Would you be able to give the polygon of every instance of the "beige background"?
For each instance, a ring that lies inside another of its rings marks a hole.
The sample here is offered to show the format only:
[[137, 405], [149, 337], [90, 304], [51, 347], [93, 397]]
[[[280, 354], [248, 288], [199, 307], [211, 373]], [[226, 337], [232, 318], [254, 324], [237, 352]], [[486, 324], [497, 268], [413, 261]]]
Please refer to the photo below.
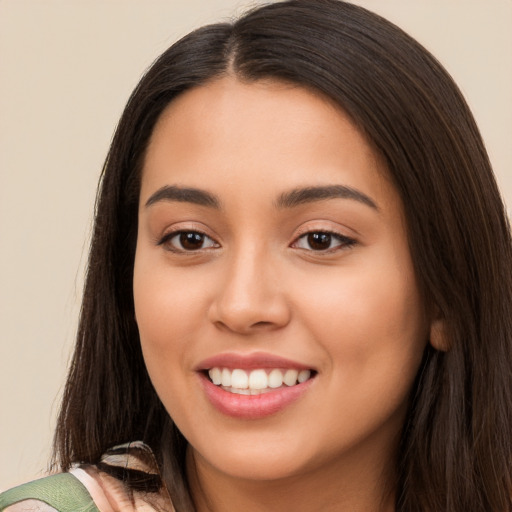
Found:
[[[0, 489], [36, 476], [45, 470], [54, 419], [75, 331], [97, 179], [116, 122], [132, 88], [151, 61], [179, 36], [200, 25], [236, 14], [248, 2], [225, 0], [0, 0], [0, 317], [2, 328], [0, 343]], [[415, 36], [445, 64], [462, 88], [478, 120], [507, 203], [512, 206], [512, 0], [356, 0], [360, 4], [383, 14]]]

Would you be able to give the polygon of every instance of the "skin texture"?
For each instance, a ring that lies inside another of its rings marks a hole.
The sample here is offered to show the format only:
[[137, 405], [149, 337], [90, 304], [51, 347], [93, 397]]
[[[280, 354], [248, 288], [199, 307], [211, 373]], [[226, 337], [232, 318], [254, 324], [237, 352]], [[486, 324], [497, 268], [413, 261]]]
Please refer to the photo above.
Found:
[[[429, 325], [417, 287], [407, 241], [401, 203], [380, 159], [342, 111], [326, 100], [302, 88], [275, 82], [242, 83], [231, 76], [185, 93], [170, 104], [158, 122], [149, 145], [143, 169], [134, 278], [135, 310], [146, 364], [155, 389], [178, 427], [189, 441], [188, 471], [197, 510], [229, 510], [362, 511], [393, 510], [393, 459], [404, 418], [407, 398], [429, 335]], [[204, 359], [220, 354], [251, 354], [257, 352], [280, 356], [314, 369], [316, 374], [307, 391], [281, 411], [259, 419], [238, 419], [219, 412], [206, 397], [197, 368]], [[357, 199], [338, 197], [306, 202], [292, 207], [276, 207], [280, 195], [296, 188], [343, 185], [369, 197], [376, 207]], [[164, 186], [193, 187], [215, 195], [220, 207], [162, 199], [146, 205], [149, 198]], [[184, 250], [174, 233], [180, 230], [201, 232], [207, 236], [197, 250]], [[314, 250], [308, 243], [309, 232], [334, 232], [328, 250]]]

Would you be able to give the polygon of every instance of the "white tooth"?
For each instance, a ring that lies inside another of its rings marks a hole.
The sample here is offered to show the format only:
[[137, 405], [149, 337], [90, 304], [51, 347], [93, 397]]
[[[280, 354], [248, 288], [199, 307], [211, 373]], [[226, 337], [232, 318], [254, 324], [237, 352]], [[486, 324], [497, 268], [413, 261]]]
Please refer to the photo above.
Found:
[[259, 370], [254, 370], [250, 372], [249, 379], [249, 388], [255, 390], [259, 390], [267, 388], [268, 384], [268, 378], [266, 372], [262, 369], [257, 369]]
[[239, 389], [247, 389], [249, 385], [249, 379], [247, 374], [244, 370], [236, 369], [231, 372], [231, 387]]
[[249, 389], [243, 389], [233, 388], [232, 386], [231, 390], [233, 393], [243, 395], [250, 395], [250, 393], [251, 393]]
[[268, 386], [271, 388], [278, 388], [282, 386], [283, 382], [283, 376], [282, 372], [278, 369], [274, 369], [269, 373], [268, 378]]
[[296, 370], [290, 369], [286, 371], [286, 372], [283, 379], [284, 383], [288, 386], [292, 386], [296, 384], [298, 375], [298, 371]]
[[307, 381], [309, 379], [311, 375], [311, 371], [309, 370], [303, 370], [299, 372], [297, 380], [300, 383]]
[[222, 382], [222, 374], [221, 370], [217, 367], [213, 367], [215, 368], [210, 369], [208, 373], [210, 378], [215, 385], [220, 385]]
[[231, 373], [228, 369], [224, 368], [223, 370], [222, 368], [221, 378], [221, 382], [222, 386], [226, 387], [230, 387], [231, 385]]

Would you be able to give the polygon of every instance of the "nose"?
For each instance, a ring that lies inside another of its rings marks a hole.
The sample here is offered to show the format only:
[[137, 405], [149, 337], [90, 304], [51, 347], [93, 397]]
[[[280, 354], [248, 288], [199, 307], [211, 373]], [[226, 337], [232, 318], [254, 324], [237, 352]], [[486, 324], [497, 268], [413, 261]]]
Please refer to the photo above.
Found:
[[222, 276], [217, 283], [217, 292], [213, 298], [208, 312], [209, 320], [219, 328], [242, 334], [250, 334], [267, 330], [275, 330], [283, 327], [288, 324], [291, 314], [283, 289], [282, 281], [278, 278], [276, 270], [268, 256], [260, 252], [241, 251], [238, 255], [227, 261], [221, 272]]

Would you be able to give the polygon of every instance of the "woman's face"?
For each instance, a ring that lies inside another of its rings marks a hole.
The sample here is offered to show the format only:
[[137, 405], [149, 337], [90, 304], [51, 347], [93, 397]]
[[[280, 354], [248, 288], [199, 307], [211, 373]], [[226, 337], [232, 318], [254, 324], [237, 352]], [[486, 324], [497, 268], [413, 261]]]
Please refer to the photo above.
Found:
[[189, 442], [197, 465], [229, 476], [261, 480], [304, 474], [336, 467], [380, 467], [392, 457], [404, 418], [408, 394], [420, 363], [429, 330], [411, 261], [401, 203], [381, 160], [342, 111], [324, 99], [300, 87], [273, 82], [241, 83], [230, 76], [182, 94], [167, 108], [154, 129], [143, 168], [134, 277], [135, 310], [145, 362], [156, 391], [171, 416]]

